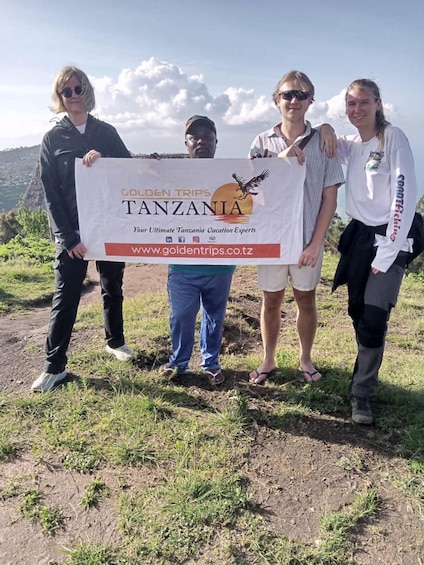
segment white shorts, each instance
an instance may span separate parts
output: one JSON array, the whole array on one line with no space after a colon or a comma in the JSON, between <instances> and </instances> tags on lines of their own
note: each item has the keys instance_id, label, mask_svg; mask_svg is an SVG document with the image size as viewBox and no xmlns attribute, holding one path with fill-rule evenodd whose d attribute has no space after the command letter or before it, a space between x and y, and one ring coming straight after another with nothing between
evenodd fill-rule
<instances>
[{"instance_id":1,"label":"white shorts","mask_svg":"<svg viewBox=\"0 0 424 565\"><path fill-rule=\"evenodd\" d=\"M320 280L323 258L323 248L315 266L311 267L307 266L300 268L296 265L262 265L258 266L258 288L263 291L276 292L285 289L289 281L296 290L305 291L310 291L316 288Z\"/></svg>"}]
</instances>

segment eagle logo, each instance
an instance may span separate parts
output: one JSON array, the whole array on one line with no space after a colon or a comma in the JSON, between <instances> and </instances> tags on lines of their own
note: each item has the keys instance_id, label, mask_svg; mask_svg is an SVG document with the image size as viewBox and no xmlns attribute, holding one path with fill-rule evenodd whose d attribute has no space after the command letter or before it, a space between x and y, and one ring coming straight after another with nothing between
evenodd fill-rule
<instances>
[{"instance_id":1,"label":"eagle logo","mask_svg":"<svg viewBox=\"0 0 424 565\"><path fill-rule=\"evenodd\" d=\"M236 191L242 193L235 199L239 200L245 200L249 194L253 196L258 194L258 191L254 190L260 185L260 183L264 180L269 176L269 170L264 170L259 175L252 177L247 183L242 177L238 177L234 172L232 176L238 184Z\"/></svg>"}]
</instances>

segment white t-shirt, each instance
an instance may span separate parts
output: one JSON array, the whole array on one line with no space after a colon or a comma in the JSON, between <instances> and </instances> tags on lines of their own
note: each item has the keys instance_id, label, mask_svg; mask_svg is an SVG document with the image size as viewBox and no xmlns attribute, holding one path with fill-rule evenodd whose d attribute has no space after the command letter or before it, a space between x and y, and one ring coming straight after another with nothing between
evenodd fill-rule
<instances>
[{"instance_id":1,"label":"white t-shirt","mask_svg":"<svg viewBox=\"0 0 424 565\"><path fill-rule=\"evenodd\" d=\"M375 137L363 143L359 134L340 137L338 141L338 156L347 167L346 180L346 212L350 217L360 221L369 226L388 224L386 236L376 235L377 254L371 266L385 272L392 265L399 251L412 251L412 241L407 238L414 214L417 200L417 187L412 153L406 136L399 128L387 126L384 133L384 145Z\"/></svg>"}]
</instances>

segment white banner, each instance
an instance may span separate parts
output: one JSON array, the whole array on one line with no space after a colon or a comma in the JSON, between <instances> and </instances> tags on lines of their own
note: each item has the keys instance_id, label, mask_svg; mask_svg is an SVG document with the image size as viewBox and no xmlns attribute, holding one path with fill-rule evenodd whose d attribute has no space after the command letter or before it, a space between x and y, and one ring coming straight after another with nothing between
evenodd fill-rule
<instances>
[{"instance_id":1,"label":"white banner","mask_svg":"<svg viewBox=\"0 0 424 565\"><path fill-rule=\"evenodd\" d=\"M150 263L220 264L296 264L302 250L303 234L303 189L305 166L300 166L295 158L253 159L122 159L100 158L90 167L83 166L81 158L76 160L76 188L81 240L87 248L86 259Z\"/></svg>"}]
</instances>

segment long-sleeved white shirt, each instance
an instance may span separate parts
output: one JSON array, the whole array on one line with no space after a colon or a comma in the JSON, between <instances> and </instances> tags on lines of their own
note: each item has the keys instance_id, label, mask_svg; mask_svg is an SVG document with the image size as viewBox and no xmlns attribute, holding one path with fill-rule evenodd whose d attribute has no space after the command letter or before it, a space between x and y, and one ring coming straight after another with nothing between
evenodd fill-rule
<instances>
[{"instance_id":1,"label":"long-sleeved white shirt","mask_svg":"<svg viewBox=\"0 0 424 565\"><path fill-rule=\"evenodd\" d=\"M388 224L386 236L376 235L375 243L378 247L372 266L383 272L387 271L401 250L408 251L412 250L412 240L408 240L407 236L414 216L417 198L417 186L412 153L406 136L398 127L386 126L383 145L376 136L364 143L358 134L338 138L338 154L343 164L347 165L346 180L346 211L347 215L369 226Z\"/></svg>"}]
</instances>

